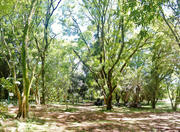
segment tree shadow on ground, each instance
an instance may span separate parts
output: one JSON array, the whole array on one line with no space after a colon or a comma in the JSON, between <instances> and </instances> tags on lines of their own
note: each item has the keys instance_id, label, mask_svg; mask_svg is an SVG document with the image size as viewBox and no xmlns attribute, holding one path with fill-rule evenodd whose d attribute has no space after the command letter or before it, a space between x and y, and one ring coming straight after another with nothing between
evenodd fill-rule
<instances>
[{"instance_id":1,"label":"tree shadow on ground","mask_svg":"<svg viewBox=\"0 0 180 132\"><path fill-rule=\"evenodd\" d=\"M66 131L67 130L82 131L131 131L129 130L138 131L180 131L180 112L166 112L156 113L152 112L140 111L134 113L128 112L130 113L126 112L118 111L120 112L106 111L91 111L91 107L90 106L88 111L88 106L75 107L71 106L70 111L66 110L64 106L61 105L57 106L50 105L46 106L43 106L31 107L30 112L30 118L25 122L36 124L42 126L48 126L49 131L51 131L55 125L58 129L64 127ZM13 118L12 116L8 118Z\"/></svg>"},{"instance_id":2,"label":"tree shadow on ground","mask_svg":"<svg viewBox=\"0 0 180 132\"><path fill-rule=\"evenodd\" d=\"M86 126L80 126L68 127L65 129L70 130L74 130L76 132L84 131L97 132L102 132L106 131L111 132L117 131L117 132L121 131L119 132L126 132L132 130L128 128L127 125L121 124L122 123L117 124L111 123L99 123L97 124L92 124L90 125L86 124ZM137 129L136 129L134 130L139 130Z\"/></svg>"},{"instance_id":3,"label":"tree shadow on ground","mask_svg":"<svg viewBox=\"0 0 180 132\"><path fill-rule=\"evenodd\" d=\"M180 126L180 123L178 119L180 119L180 113L176 112L177 113L163 113L165 112L159 113L146 112L134 113L115 113L111 112L91 111L87 111L83 112L74 112L76 113L65 112L59 113L61 112L52 112L48 114L39 116L44 118L45 122L47 122L51 123L55 122L61 126L62 124L66 126L68 130L87 131L100 131L102 128L102 132L104 130L116 130L114 131L132 130L139 131L137 130L149 131L160 130L158 131L171 130L179 130L178 126ZM78 126L73 126L74 122L78 124ZM83 124L85 126L80 126ZM37 114L36 117L38 117ZM133 127L128 127L131 126Z\"/></svg>"}]
</instances>

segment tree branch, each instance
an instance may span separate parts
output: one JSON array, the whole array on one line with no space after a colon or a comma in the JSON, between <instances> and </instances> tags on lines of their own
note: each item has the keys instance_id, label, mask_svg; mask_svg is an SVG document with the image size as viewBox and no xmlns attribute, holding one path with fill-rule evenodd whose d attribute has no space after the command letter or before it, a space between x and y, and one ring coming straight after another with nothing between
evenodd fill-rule
<instances>
[{"instance_id":1,"label":"tree branch","mask_svg":"<svg viewBox=\"0 0 180 132\"><path fill-rule=\"evenodd\" d=\"M140 45L142 38L140 38L139 42L136 47L136 48L130 55L126 60L122 66L120 70L121 73L125 67L127 64L127 63L131 58L137 51L139 48L144 46L145 43L146 45L146 43L149 38L147 38L142 46L140 46Z\"/></svg>"},{"instance_id":2,"label":"tree branch","mask_svg":"<svg viewBox=\"0 0 180 132\"><path fill-rule=\"evenodd\" d=\"M85 66L93 73L95 73L84 61L83 59L82 61L82 59L79 54L78 54L76 50L73 49L73 51L79 59L83 64Z\"/></svg>"},{"instance_id":3,"label":"tree branch","mask_svg":"<svg viewBox=\"0 0 180 132\"><path fill-rule=\"evenodd\" d=\"M122 44L120 49L118 53L118 56L115 62L111 68L108 73L108 75L109 77L115 67L118 63L120 59L122 53L125 45L124 38L124 19L123 17L121 21L122 21L121 25L122 23L121 28L121 32L122 40Z\"/></svg>"},{"instance_id":4,"label":"tree branch","mask_svg":"<svg viewBox=\"0 0 180 132\"><path fill-rule=\"evenodd\" d=\"M172 28L166 18L164 13L162 9L161 10L161 14L162 12L163 19L171 31L173 35L175 38L175 39L179 46L180 48L180 44L178 36L179 36L177 32L177 36L176 33Z\"/></svg>"},{"instance_id":5,"label":"tree branch","mask_svg":"<svg viewBox=\"0 0 180 132\"><path fill-rule=\"evenodd\" d=\"M90 52L90 49L86 40L79 26L79 25L74 17L72 17L73 21L75 22L76 26L80 32L80 36L81 34L82 39L85 43L87 47L89 52Z\"/></svg>"}]
</instances>

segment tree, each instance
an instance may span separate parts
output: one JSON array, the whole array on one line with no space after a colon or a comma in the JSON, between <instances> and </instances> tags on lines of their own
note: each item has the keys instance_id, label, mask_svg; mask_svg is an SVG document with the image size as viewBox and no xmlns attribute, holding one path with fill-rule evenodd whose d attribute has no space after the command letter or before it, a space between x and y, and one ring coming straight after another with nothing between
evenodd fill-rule
<instances>
[{"instance_id":1,"label":"tree","mask_svg":"<svg viewBox=\"0 0 180 132\"><path fill-rule=\"evenodd\" d=\"M32 18L36 9L37 0L34 0L30 2L25 1L23 2L19 2L16 4L16 8L14 8L14 12L3 17L1 23L1 42L5 52L4 56L11 72L11 74L16 95L17 95L18 99L19 110L18 111L17 118L23 117L24 118L28 117L29 105L28 101L29 97L30 90L32 85L35 69L35 65L33 66L34 68L33 69L29 68L33 65L33 58L30 65L29 61L30 59L27 47L32 48L29 46L29 42L33 42L31 40L30 31L32 26L32 22L33 22ZM17 79L17 72L21 73L22 77L23 88L21 90L19 89L17 84L19 83ZM22 69L16 67L21 67L17 64L20 63L22 68ZM8 27L10 30L6 29ZM6 26L7 23L8 26Z\"/></svg>"},{"instance_id":2,"label":"tree","mask_svg":"<svg viewBox=\"0 0 180 132\"><path fill-rule=\"evenodd\" d=\"M2 17L8 14L12 11L14 6L16 6L15 1L16 0L2 0L0 3L0 20L1 18Z\"/></svg>"},{"instance_id":3,"label":"tree","mask_svg":"<svg viewBox=\"0 0 180 132\"><path fill-rule=\"evenodd\" d=\"M178 75L174 74L172 74L168 79L167 77L165 84L166 84L165 86L167 89L168 96L171 103L172 110L176 111L177 109L178 104L179 106L180 100L180 87L178 79L177 80Z\"/></svg>"},{"instance_id":4,"label":"tree","mask_svg":"<svg viewBox=\"0 0 180 132\"><path fill-rule=\"evenodd\" d=\"M93 75L95 80L100 88L102 89L106 105L107 105L107 110L111 110L112 106L112 94L117 87L118 77L128 64L133 55L141 48L148 43L150 36L147 35L146 24L143 20L140 20L137 26L135 22L138 18L136 16L136 19L130 16L137 15L141 15L142 12L138 12L139 9L135 10L133 9L137 6L140 6L140 3L136 2L126 2L122 0L117 1L109 0L97 1L95 0L89 1L83 0L83 12L87 12L86 17L91 23L87 25L88 31L82 32L78 21L73 17L72 18L74 22L75 27L78 29L78 33L80 37L79 44L84 43L86 47L83 48L83 52L81 52L81 49L74 49L74 53L77 55L80 60L89 70ZM91 37L89 37L85 34L90 34ZM137 32L132 32L133 30L137 30ZM128 14L130 11L130 15Z\"/></svg>"},{"instance_id":5,"label":"tree","mask_svg":"<svg viewBox=\"0 0 180 132\"><path fill-rule=\"evenodd\" d=\"M162 16L163 21L165 22L168 27L170 31L173 36L173 37L179 46L180 48L180 39L178 27L179 27L178 25L180 21L179 15L180 11L179 12L180 4L178 0L173 0L175 1L167 1L166 3L162 4L162 7L160 7L160 12ZM167 17L165 13L164 12L163 7L166 7L169 12L171 12L173 13L168 16Z\"/></svg>"},{"instance_id":6,"label":"tree","mask_svg":"<svg viewBox=\"0 0 180 132\"><path fill-rule=\"evenodd\" d=\"M154 45L151 50L152 54L151 61L149 66L150 66L149 76L147 81L149 82L148 84L148 88L151 101L152 105L152 108L155 109L155 106L158 100L162 95L163 93L162 91L163 87L161 85L162 81L169 75L172 73L173 69L173 68L169 62L167 60L167 56L171 54L168 53L168 51L170 48L171 47L163 46L163 44L167 44L168 43L163 43L163 38L159 37L159 38L155 40Z\"/></svg>"},{"instance_id":7,"label":"tree","mask_svg":"<svg viewBox=\"0 0 180 132\"><path fill-rule=\"evenodd\" d=\"M39 42L41 41L37 39L37 36L35 36L36 44L37 44L37 48L39 52L41 60L42 66L41 64L41 69L42 85L42 104L45 104L45 97L46 93L45 82L45 71L46 55L47 51L50 44L52 40L55 36L53 37L49 40L49 36L48 38L49 32L50 22L51 18L53 15L53 14L59 5L61 1L62 0L46 0L44 4L46 5L46 9L45 11L46 13L43 19L44 20L43 25L44 27L43 38L42 42ZM41 44L41 47L40 45Z\"/></svg>"},{"instance_id":8,"label":"tree","mask_svg":"<svg viewBox=\"0 0 180 132\"><path fill-rule=\"evenodd\" d=\"M165 79L164 83L163 84L164 87L166 87L167 92L169 99L171 103L172 110L176 111L177 109L178 104L179 106L180 100L180 87L179 82L180 84L179 75L179 69L180 65L179 61L180 61L179 55L180 55L179 49L174 46L172 46L172 50L170 55L167 58L167 59L171 65L171 66L173 69L173 70L172 74L168 75Z\"/></svg>"},{"instance_id":9,"label":"tree","mask_svg":"<svg viewBox=\"0 0 180 132\"><path fill-rule=\"evenodd\" d=\"M22 40L21 53L21 57L22 63L21 61L22 67L23 83L23 92L22 96L23 94L21 101L19 105L20 105L17 117L20 118L22 116L24 118L28 117L29 107L29 102L28 102L30 90L34 77L35 67L34 68L32 72L30 79L28 75L30 73L28 73L27 56L27 52L28 38L30 26L32 22L32 20L33 14L36 8L37 1L36 0L32 0L32 2L30 4L30 8L28 13L28 17L27 17L23 31Z\"/></svg>"}]
</instances>

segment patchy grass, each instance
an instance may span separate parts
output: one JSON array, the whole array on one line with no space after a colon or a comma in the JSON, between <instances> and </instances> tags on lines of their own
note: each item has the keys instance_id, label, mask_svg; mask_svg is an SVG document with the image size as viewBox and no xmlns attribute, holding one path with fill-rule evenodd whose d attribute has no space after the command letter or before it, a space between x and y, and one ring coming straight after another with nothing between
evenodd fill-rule
<instances>
[{"instance_id":1,"label":"patchy grass","mask_svg":"<svg viewBox=\"0 0 180 132\"><path fill-rule=\"evenodd\" d=\"M0 112L0 119L4 119L13 118L13 115L9 114L6 112Z\"/></svg>"},{"instance_id":2,"label":"patchy grass","mask_svg":"<svg viewBox=\"0 0 180 132\"><path fill-rule=\"evenodd\" d=\"M79 110L76 108L69 108L64 111L66 112L77 112Z\"/></svg>"},{"instance_id":3,"label":"patchy grass","mask_svg":"<svg viewBox=\"0 0 180 132\"><path fill-rule=\"evenodd\" d=\"M31 105L30 110L30 118L25 120L17 120L14 118L17 112L17 107L12 106L8 108L8 112L0 113L5 118L0 118L0 131L7 131L30 132L35 132L64 131L82 132L89 131L95 132L106 131L120 131L124 132L129 131L171 131L180 131L180 112L171 112L169 105L168 107L164 104L160 102L157 106L157 109L153 110L150 106L144 104L142 108L113 107L115 108L110 111L106 111L105 107L100 106L100 107L90 105L90 104L73 105L69 105L67 110L65 105L54 104L48 105Z\"/></svg>"}]
</instances>

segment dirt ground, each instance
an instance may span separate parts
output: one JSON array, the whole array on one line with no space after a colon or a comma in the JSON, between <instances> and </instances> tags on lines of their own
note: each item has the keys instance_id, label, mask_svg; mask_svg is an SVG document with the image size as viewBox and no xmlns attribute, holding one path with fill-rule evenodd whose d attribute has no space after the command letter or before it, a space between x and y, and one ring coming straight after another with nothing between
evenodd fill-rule
<instances>
[{"instance_id":1,"label":"dirt ground","mask_svg":"<svg viewBox=\"0 0 180 132\"><path fill-rule=\"evenodd\" d=\"M87 131L94 132L128 132L151 131L155 132L159 131L176 132L180 132L180 112L149 112L139 111L137 112L127 111L117 107L111 112L103 111L101 107L94 106L85 104L87 105L70 106L67 111L64 105L41 105L37 106L35 105L31 106L30 111L30 118L26 120L18 120L14 118L17 112L17 107L11 105L8 109L8 113L4 113L6 118L0 120L0 132L59 132L70 132L68 131L83 132Z\"/></svg>"}]
</instances>

